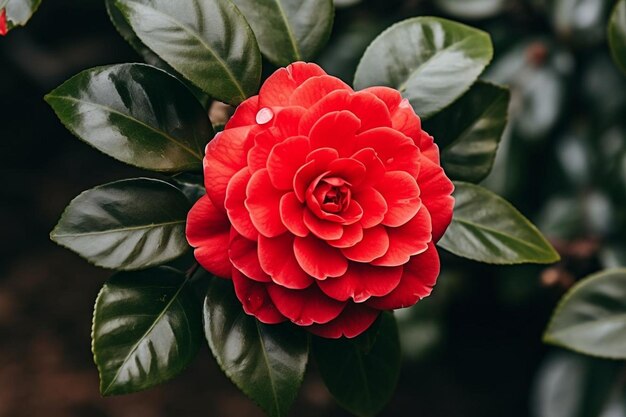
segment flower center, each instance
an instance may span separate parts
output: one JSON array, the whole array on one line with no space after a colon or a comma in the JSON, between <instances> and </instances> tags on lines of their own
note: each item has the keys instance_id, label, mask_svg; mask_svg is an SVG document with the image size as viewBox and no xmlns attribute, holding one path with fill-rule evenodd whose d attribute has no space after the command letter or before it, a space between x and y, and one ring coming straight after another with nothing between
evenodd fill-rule
<instances>
[{"instance_id":1,"label":"flower center","mask_svg":"<svg viewBox=\"0 0 626 417\"><path fill-rule=\"evenodd\" d=\"M351 199L351 193L350 184L340 178L330 177L321 180L314 194L316 199L319 203L323 211L330 213L341 213L349 206Z\"/></svg>"}]
</instances>

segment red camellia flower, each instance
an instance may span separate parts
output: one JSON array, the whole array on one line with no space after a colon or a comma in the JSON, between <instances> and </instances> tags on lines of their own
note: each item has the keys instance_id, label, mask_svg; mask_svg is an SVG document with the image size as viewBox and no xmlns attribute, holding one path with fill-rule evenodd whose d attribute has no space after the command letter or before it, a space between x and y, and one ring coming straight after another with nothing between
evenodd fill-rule
<instances>
[{"instance_id":1,"label":"red camellia flower","mask_svg":"<svg viewBox=\"0 0 626 417\"><path fill-rule=\"evenodd\" d=\"M6 13L6 9L2 9L1 11L0 9L0 35L5 36L8 32L7 20Z\"/></svg>"},{"instance_id":2,"label":"red camellia flower","mask_svg":"<svg viewBox=\"0 0 626 417\"><path fill-rule=\"evenodd\" d=\"M326 74L317 64L295 63L274 73L263 85L258 96L252 97L241 104L223 131L208 144L204 161L204 178L207 194L198 201L188 216L187 239L195 249L195 257L204 268L219 277L232 278L236 294L246 312L264 323L273 324L289 320L317 335L330 338L355 337L367 329L382 311L408 307L430 294L439 273L439 259L435 244L450 223L453 209L452 184L440 166L438 149L431 136L422 130L419 117L398 91L384 87L376 87L357 92L340 80Z\"/></svg>"}]
</instances>

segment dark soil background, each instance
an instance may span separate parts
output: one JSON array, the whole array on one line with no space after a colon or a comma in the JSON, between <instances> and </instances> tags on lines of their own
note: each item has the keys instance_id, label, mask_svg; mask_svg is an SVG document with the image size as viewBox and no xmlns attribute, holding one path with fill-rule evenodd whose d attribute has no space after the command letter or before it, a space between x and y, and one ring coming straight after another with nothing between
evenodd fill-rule
<instances>
[{"instance_id":1,"label":"dark soil background","mask_svg":"<svg viewBox=\"0 0 626 417\"><path fill-rule=\"evenodd\" d=\"M97 292L109 273L94 267L72 253L52 244L47 237L67 203L83 190L107 182L143 173L125 166L93 150L66 131L43 100L43 95L77 72L93 66L140 60L110 25L103 4L92 1L47 0L26 28L17 29L0 43L0 417L71 417L261 416L261 412L222 375L206 347L202 349L196 362L174 381L146 392L115 398L102 398L98 392L98 375L90 353L91 311ZM529 415L531 385L547 350L539 338L559 293L539 287L540 268L511 268L506 271L529 282L535 295L504 305L495 283L503 270L472 265L464 268L464 276L450 279L460 283L447 308L436 319L444 321L445 337L422 356L407 356L397 394L382 416L467 417L520 417ZM313 363L292 416L348 416L336 406L317 375Z\"/></svg>"}]
</instances>

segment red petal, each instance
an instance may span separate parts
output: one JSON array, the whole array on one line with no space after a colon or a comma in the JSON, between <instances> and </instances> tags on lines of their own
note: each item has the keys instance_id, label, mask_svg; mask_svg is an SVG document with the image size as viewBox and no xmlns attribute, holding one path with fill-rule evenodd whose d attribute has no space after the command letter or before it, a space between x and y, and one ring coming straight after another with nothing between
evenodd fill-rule
<instances>
[{"instance_id":1,"label":"red petal","mask_svg":"<svg viewBox=\"0 0 626 417\"><path fill-rule=\"evenodd\" d=\"M330 163L328 167L329 177L336 177L344 180L354 186L356 186L362 182L366 171L365 166L360 162L354 159L348 158L338 158Z\"/></svg>"},{"instance_id":2,"label":"red petal","mask_svg":"<svg viewBox=\"0 0 626 417\"><path fill-rule=\"evenodd\" d=\"M251 134L251 127L239 127L218 133L214 139L210 141L206 148L206 155L203 162L204 170L204 181L207 193L214 205L219 209L223 209L227 185L231 178L247 164L246 157L247 152L252 145Z\"/></svg>"},{"instance_id":3,"label":"red petal","mask_svg":"<svg viewBox=\"0 0 626 417\"><path fill-rule=\"evenodd\" d=\"M408 307L412 306L421 299L430 295L435 284L440 271L440 265L438 253L434 243L430 243L426 252L413 257L404 267L404 271L399 284L390 294L380 298L372 298L368 300L366 304L374 308L382 310L389 310Z\"/></svg>"},{"instance_id":4,"label":"red petal","mask_svg":"<svg viewBox=\"0 0 626 417\"><path fill-rule=\"evenodd\" d=\"M251 176L250 172L247 168L243 168L238 173L233 176L228 185L226 192L226 198L224 204L230 221L232 225L238 233L251 240L257 240L258 232L250 219L250 215L244 203L246 198L246 188Z\"/></svg>"},{"instance_id":5,"label":"red petal","mask_svg":"<svg viewBox=\"0 0 626 417\"><path fill-rule=\"evenodd\" d=\"M309 210L305 210L303 219L306 226L314 235L324 240L336 240L341 238L343 234L343 227L341 224L321 219L316 216Z\"/></svg>"},{"instance_id":6,"label":"red petal","mask_svg":"<svg viewBox=\"0 0 626 417\"><path fill-rule=\"evenodd\" d=\"M0 35L5 36L8 32L7 20L6 15L6 9L2 9L0 12Z\"/></svg>"},{"instance_id":7,"label":"red petal","mask_svg":"<svg viewBox=\"0 0 626 417\"><path fill-rule=\"evenodd\" d=\"M386 103L391 115L392 128L411 138L416 145L420 146L420 139L422 132L421 121L407 99L403 99L400 93L396 90L386 87L372 87L362 91L368 92L375 95Z\"/></svg>"},{"instance_id":8,"label":"red petal","mask_svg":"<svg viewBox=\"0 0 626 417\"><path fill-rule=\"evenodd\" d=\"M233 281L236 295L242 304L245 312L250 315L254 316L263 323L268 324L278 324L287 320L278 310L274 305L267 291L267 284L260 283L253 281L246 277L237 270L233 268Z\"/></svg>"},{"instance_id":9,"label":"red petal","mask_svg":"<svg viewBox=\"0 0 626 417\"><path fill-rule=\"evenodd\" d=\"M233 266L246 276L253 280L260 282L270 282L272 281L270 277L262 268L259 261L257 246L257 242L245 238L235 232L236 233L231 233L231 237L229 251L229 256Z\"/></svg>"},{"instance_id":10,"label":"red petal","mask_svg":"<svg viewBox=\"0 0 626 417\"><path fill-rule=\"evenodd\" d=\"M337 301L328 297L315 285L303 290L292 290L275 285L268 285L268 292L272 300L280 312L296 324L300 326L309 326L315 323L321 324L326 323L336 318L344 308L346 303Z\"/></svg>"},{"instance_id":11,"label":"red petal","mask_svg":"<svg viewBox=\"0 0 626 417\"><path fill-rule=\"evenodd\" d=\"M272 186L267 169L263 169L254 173L248 183L246 194L245 206L248 210L253 224L259 233L267 237L275 237L287 231L281 220L279 207L283 192L277 190Z\"/></svg>"},{"instance_id":12,"label":"red petal","mask_svg":"<svg viewBox=\"0 0 626 417\"><path fill-rule=\"evenodd\" d=\"M387 171L404 171L416 178L419 172L420 160L420 151L411 139L401 133L389 128L376 128L360 134L356 138L356 148L371 148L375 150L379 159L382 161Z\"/></svg>"},{"instance_id":13,"label":"red petal","mask_svg":"<svg viewBox=\"0 0 626 417\"><path fill-rule=\"evenodd\" d=\"M390 242L387 232L383 226L376 226L372 228L364 230L364 239L352 247L342 249L342 253L349 259L353 261L367 263L383 256L388 251Z\"/></svg>"},{"instance_id":14,"label":"red petal","mask_svg":"<svg viewBox=\"0 0 626 417\"><path fill-rule=\"evenodd\" d=\"M340 315L335 319L327 324L319 325L312 325L306 329L315 335L326 338L338 339L344 336L348 338L353 338L359 335L368 329L376 320L380 314L380 310L371 309L364 305L349 303Z\"/></svg>"},{"instance_id":15,"label":"red petal","mask_svg":"<svg viewBox=\"0 0 626 417\"><path fill-rule=\"evenodd\" d=\"M313 126L310 132L309 136L312 149L323 148L332 148L337 150L341 157L349 156L354 146L354 138L361 125L361 121L352 113L348 111L341 111L339 112L332 112L325 115L318 120Z\"/></svg>"},{"instance_id":16,"label":"red petal","mask_svg":"<svg viewBox=\"0 0 626 417\"><path fill-rule=\"evenodd\" d=\"M205 195L198 200L189 212L186 227L186 233L187 239L190 245L195 248L194 254L198 262L208 271L217 276L227 278L231 276L231 271L232 267L228 255L228 249L230 238L230 232L231 226L225 213L215 208L210 199Z\"/></svg>"},{"instance_id":17,"label":"red petal","mask_svg":"<svg viewBox=\"0 0 626 417\"><path fill-rule=\"evenodd\" d=\"M320 148L310 153L307 159L308 162L301 167L297 172L294 178L293 187L297 197L301 202L305 202L306 192L312 182L321 174L328 170L327 169L329 164L338 157L337 151L330 148Z\"/></svg>"},{"instance_id":18,"label":"red petal","mask_svg":"<svg viewBox=\"0 0 626 417\"><path fill-rule=\"evenodd\" d=\"M363 210L363 216L361 219L361 224L363 228L370 228L380 224L384 218L388 210L387 204L383 195L373 188L371 187L367 187L354 192L353 195L353 199L359 202Z\"/></svg>"},{"instance_id":19,"label":"red petal","mask_svg":"<svg viewBox=\"0 0 626 417\"><path fill-rule=\"evenodd\" d=\"M384 103L374 95L367 93L359 92L352 94L345 90L337 90L327 95L307 110L300 120L299 131L301 134L308 135L313 127L325 114L338 111L347 110L351 112L360 120L362 124L359 130L361 132L377 127L391 127L391 121L388 109Z\"/></svg>"},{"instance_id":20,"label":"red petal","mask_svg":"<svg viewBox=\"0 0 626 417\"><path fill-rule=\"evenodd\" d=\"M290 106L299 106L304 108L308 108L312 106L324 97L330 93L337 90L346 90L351 93L353 92L352 88L336 77L325 75L310 78L300 85L293 93L290 98Z\"/></svg>"},{"instance_id":21,"label":"red petal","mask_svg":"<svg viewBox=\"0 0 626 417\"><path fill-rule=\"evenodd\" d=\"M431 233L432 229L430 216L427 209L424 206L413 219L403 226L395 228L387 228L387 232L389 236L389 249L384 256L372 262L372 264L382 266L395 266L402 265L409 261L410 257L416 255L425 251L432 239Z\"/></svg>"},{"instance_id":22,"label":"red petal","mask_svg":"<svg viewBox=\"0 0 626 417\"><path fill-rule=\"evenodd\" d=\"M436 242L443 236L452 219L454 204L454 199L451 195L454 190L453 184L446 176L442 168L426 158L422 158L421 169L418 178L418 183L421 190L421 198L423 203L427 208L431 215L432 221L432 229L433 241Z\"/></svg>"},{"instance_id":23,"label":"red petal","mask_svg":"<svg viewBox=\"0 0 626 417\"><path fill-rule=\"evenodd\" d=\"M279 136L283 138L288 138L294 136L298 136L298 129L299 121L306 111L306 110L300 107L288 107L280 110L277 114L274 120L274 129L278 129Z\"/></svg>"},{"instance_id":24,"label":"red petal","mask_svg":"<svg viewBox=\"0 0 626 417\"><path fill-rule=\"evenodd\" d=\"M438 146L434 142L434 138L426 132L422 131L421 134L421 140L419 145L422 155L426 157L436 164L440 166L440 155Z\"/></svg>"},{"instance_id":25,"label":"red petal","mask_svg":"<svg viewBox=\"0 0 626 417\"><path fill-rule=\"evenodd\" d=\"M317 279L323 280L329 277L337 277L343 275L346 271L348 266L348 262L339 250L330 246L324 242L313 236L310 235L304 238L296 237L294 244L294 250L296 258L303 270L313 277Z\"/></svg>"},{"instance_id":26,"label":"red petal","mask_svg":"<svg viewBox=\"0 0 626 417\"><path fill-rule=\"evenodd\" d=\"M375 186L384 197L388 207L388 210L382 222L385 226L397 227L406 223L414 217L421 207L420 190L415 179L408 173L401 171L386 172L382 180Z\"/></svg>"},{"instance_id":27,"label":"red petal","mask_svg":"<svg viewBox=\"0 0 626 417\"><path fill-rule=\"evenodd\" d=\"M258 254L261 266L266 273L270 275L275 283L281 286L292 289L303 289L309 287L315 280L305 273L299 265L295 257L293 247L294 237L288 234L284 234L276 238L266 238L260 235L258 246Z\"/></svg>"},{"instance_id":28,"label":"red petal","mask_svg":"<svg viewBox=\"0 0 626 417\"><path fill-rule=\"evenodd\" d=\"M295 193L291 192L286 194L281 198L280 205L280 215L283 223L291 233L297 236L303 237L307 236L310 232L303 219L305 207L296 197Z\"/></svg>"},{"instance_id":29,"label":"red petal","mask_svg":"<svg viewBox=\"0 0 626 417\"><path fill-rule=\"evenodd\" d=\"M268 173L273 185L277 188L283 190L288 190L292 189L295 176L297 171L304 165L306 158L310 151L308 138L303 136L298 136L287 139L283 142L276 145L270 153L267 162Z\"/></svg>"},{"instance_id":30,"label":"red petal","mask_svg":"<svg viewBox=\"0 0 626 417\"><path fill-rule=\"evenodd\" d=\"M342 277L318 282L320 289L329 296L340 301L344 301L351 299L357 303L363 302L374 296L379 297L384 296L392 292L399 284L403 271L403 267L395 267L391 268L381 267L377 267L365 264L352 262L349 266L348 271Z\"/></svg>"},{"instance_id":31,"label":"red petal","mask_svg":"<svg viewBox=\"0 0 626 417\"><path fill-rule=\"evenodd\" d=\"M376 184L383 176L386 171L384 164L379 158L375 150L371 148L364 148L352 155L352 159L359 161L365 166L366 172L363 178L362 186L368 186Z\"/></svg>"},{"instance_id":32,"label":"red petal","mask_svg":"<svg viewBox=\"0 0 626 417\"><path fill-rule=\"evenodd\" d=\"M309 78L327 74L318 65L310 63L296 62L285 68L279 69L267 79L261 88L259 95L261 107L285 107L289 105L290 99L296 88L303 84Z\"/></svg>"},{"instance_id":33,"label":"red petal","mask_svg":"<svg viewBox=\"0 0 626 417\"><path fill-rule=\"evenodd\" d=\"M350 247L355 245L359 242L364 239L363 227L359 223L355 223L355 224L344 226L344 230L343 234L341 238L337 240L330 240L326 242L333 247L340 248L345 248Z\"/></svg>"},{"instance_id":34,"label":"red petal","mask_svg":"<svg viewBox=\"0 0 626 417\"><path fill-rule=\"evenodd\" d=\"M241 103L237 108L235 112L226 125L224 130L226 130L238 127L254 125L256 124L256 115L259 110L259 101L258 96L253 96Z\"/></svg>"}]
</instances>

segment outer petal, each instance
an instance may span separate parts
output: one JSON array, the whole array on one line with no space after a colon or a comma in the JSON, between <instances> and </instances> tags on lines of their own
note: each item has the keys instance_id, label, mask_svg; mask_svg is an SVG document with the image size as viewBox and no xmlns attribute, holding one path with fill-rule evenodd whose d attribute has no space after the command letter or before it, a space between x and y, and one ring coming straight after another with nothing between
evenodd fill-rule
<instances>
[{"instance_id":1,"label":"outer petal","mask_svg":"<svg viewBox=\"0 0 626 417\"><path fill-rule=\"evenodd\" d=\"M259 100L258 96L254 96L249 98L239 105L231 118L225 126L225 130L234 128L238 127L254 125L256 124L256 115L259 110Z\"/></svg>"},{"instance_id":2,"label":"outer petal","mask_svg":"<svg viewBox=\"0 0 626 417\"><path fill-rule=\"evenodd\" d=\"M259 103L261 107L284 107L289 105L290 98L294 91L308 79L317 76L326 75L325 71L316 64L310 63L296 62L285 68L279 69L267 79L261 88L259 95Z\"/></svg>"},{"instance_id":3,"label":"outer petal","mask_svg":"<svg viewBox=\"0 0 626 417\"><path fill-rule=\"evenodd\" d=\"M279 207L281 198L284 193L277 190L272 186L267 169L257 171L253 174L248 184L246 192L247 198L245 201L245 205L249 212L252 222L259 233L267 237L275 237L287 231L281 220Z\"/></svg>"},{"instance_id":4,"label":"outer petal","mask_svg":"<svg viewBox=\"0 0 626 417\"><path fill-rule=\"evenodd\" d=\"M420 174L418 177L418 183L421 190L421 198L423 203L427 208L430 213L432 220L432 229L433 241L436 242L443 236L452 219L454 204L454 199L451 195L454 190L454 186L445 174L442 168L426 158L422 158Z\"/></svg>"},{"instance_id":5,"label":"outer petal","mask_svg":"<svg viewBox=\"0 0 626 417\"><path fill-rule=\"evenodd\" d=\"M432 239L431 233L432 229L430 216L427 210L423 207L414 218L402 227L394 228L387 228L387 232L389 236L389 249L384 256L373 261L372 264L382 266L395 266L402 265L409 261L410 257L426 251Z\"/></svg>"},{"instance_id":6,"label":"outer petal","mask_svg":"<svg viewBox=\"0 0 626 417\"><path fill-rule=\"evenodd\" d=\"M389 268L383 267L377 267L366 264L352 262L347 271L342 277L330 280L320 281L318 284L321 290L329 296L340 301L344 301L351 299L357 303L364 302L373 296L382 297L392 292L398 285L403 274L403 266Z\"/></svg>"},{"instance_id":7,"label":"outer petal","mask_svg":"<svg viewBox=\"0 0 626 417\"><path fill-rule=\"evenodd\" d=\"M293 93L290 98L290 105L295 106L299 106L305 108L309 108L331 92L338 90L345 90L351 93L353 92L352 88L336 77L326 75L310 78L301 84Z\"/></svg>"},{"instance_id":8,"label":"outer petal","mask_svg":"<svg viewBox=\"0 0 626 417\"><path fill-rule=\"evenodd\" d=\"M420 190L415 179L408 173L401 171L393 171L386 173L382 179L376 186L377 190L383 195L388 206L388 210L382 222L385 226L397 227L406 223L414 217L421 207Z\"/></svg>"},{"instance_id":9,"label":"outer petal","mask_svg":"<svg viewBox=\"0 0 626 417\"><path fill-rule=\"evenodd\" d=\"M237 269L233 268L232 276L236 295L242 304L245 312L250 315L254 316L263 323L268 324L277 324L287 320L278 310L274 305L267 291L267 284L256 282L249 279L239 272Z\"/></svg>"},{"instance_id":10,"label":"outer petal","mask_svg":"<svg viewBox=\"0 0 626 417\"><path fill-rule=\"evenodd\" d=\"M371 298L366 303L367 305L380 310L388 310L409 307L430 294L435 284L440 271L440 265L438 253L434 243L430 243L427 250L422 254L412 257L409 263L404 266L404 271L399 286L389 294L380 298Z\"/></svg>"},{"instance_id":11,"label":"outer petal","mask_svg":"<svg viewBox=\"0 0 626 417\"><path fill-rule=\"evenodd\" d=\"M384 164L387 171L404 171L416 178L419 172L420 160L420 151L410 138L401 133L390 128L376 128L360 134L356 138L356 148L373 148L376 152L378 157Z\"/></svg>"},{"instance_id":12,"label":"outer petal","mask_svg":"<svg viewBox=\"0 0 626 417\"><path fill-rule=\"evenodd\" d=\"M261 267L266 273L270 275L275 283L284 287L292 289L303 289L308 287L315 281L311 277L302 270L295 257L293 247L294 237L288 234L284 234L275 238L267 238L263 236L259 236L258 251L258 255Z\"/></svg>"},{"instance_id":13,"label":"outer petal","mask_svg":"<svg viewBox=\"0 0 626 417\"><path fill-rule=\"evenodd\" d=\"M436 164L440 166L440 154L438 146L434 142L434 138L426 132L422 131L421 134L421 138L419 146L422 153L425 157L429 159Z\"/></svg>"},{"instance_id":14,"label":"outer petal","mask_svg":"<svg viewBox=\"0 0 626 417\"><path fill-rule=\"evenodd\" d=\"M292 290L275 285L268 285L268 292L273 302L281 313L299 326L309 326L315 323L322 324L327 323L337 317L343 310L346 304L332 299L323 294L316 284L304 290Z\"/></svg>"},{"instance_id":15,"label":"outer petal","mask_svg":"<svg viewBox=\"0 0 626 417\"><path fill-rule=\"evenodd\" d=\"M361 132L377 127L391 127L391 121L388 109L384 103L374 95L367 93L359 92L352 94L345 90L337 90L327 95L307 110L300 121L299 132L304 135L308 135L315 124L321 117L328 113L338 111L347 110L353 113L356 117L360 119L362 124L359 130Z\"/></svg>"},{"instance_id":16,"label":"outer petal","mask_svg":"<svg viewBox=\"0 0 626 417\"><path fill-rule=\"evenodd\" d=\"M197 260L203 268L215 275L220 277L227 278L231 277L231 271L232 267L228 255L228 247L230 239L230 231L231 227L226 214L215 207L209 198L205 195L199 199L189 212L186 227L186 233L187 239L190 245L195 248L194 254Z\"/></svg>"},{"instance_id":17,"label":"outer petal","mask_svg":"<svg viewBox=\"0 0 626 417\"><path fill-rule=\"evenodd\" d=\"M214 139L210 141L206 148L206 155L203 162L204 170L204 181L207 193L214 205L219 209L223 209L227 185L231 178L247 164L246 155L252 144L251 132L253 127L238 127L218 133Z\"/></svg>"},{"instance_id":18,"label":"outer petal","mask_svg":"<svg viewBox=\"0 0 626 417\"><path fill-rule=\"evenodd\" d=\"M296 136L288 139L274 146L269 155L267 162L267 170L273 185L280 190L292 190L294 178L296 173L305 162L310 150L308 138L303 136Z\"/></svg>"},{"instance_id":19,"label":"outer petal","mask_svg":"<svg viewBox=\"0 0 626 417\"><path fill-rule=\"evenodd\" d=\"M335 319L327 324L319 325L313 325L307 328L312 333L318 336L327 338L338 339L344 336L348 338L353 338L359 335L368 329L376 320L380 314L379 310L373 309L361 304L357 304L349 303L340 315Z\"/></svg>"},{"instance_id":20,"label":"outer petal","mask_svg":"<svg viewBox=\"0 0 626 417\"><path fill-rule=\"evenodd\" d=\"M257 242L244 238L235 231L231 236L230 246L228 251L231 262L234 267L247 277L255 281L262 282L272 282L270 276L265 273L260 264L258 255Z\"/></svg>"},{"instance_id":21,"label":"outer petal","mask_svg":"<svg viewBox=\"0 0 626 417\"><path fill-rule=\"evenodd\" d=\"M352 247L342 249L342 253L349 259L353 261L367 263L381 257L388 252L390 243L389 235L388 234L384 227L379 225L369 229L364 229L364 239Z\"/></svg>"},{"instance_id":22,"label":"outer petal","mask_svg":"<svg viewBox=\"0 0 626 417\"><path fill-rule=\"evenodd\" d=\"M330 246L316 237L310 235L304 238L296 237L294 244L294 252L297 260L303 270L316 279L323 280L329 277L337 277L343 275L346 271L348 267L348 262L339 250Z\"/></svg>"},{"instance_id":23,"label":"outer petal","mask_svg":"<svg viewBox=\"0 0 626 417\"><path fill-rule=\"evenodd\" d=\"M309 136L312 149L323 148L331 148L336 149L341 157L349 156L354 146L354 140L356 133L361 126L361 121L351 112L345 111L337 111L326 114L317 121L313 126L310 132Z\"/></svg>"},{"instance_id":24,"label":"outer petal","mask_svg":"<svg viewBox=\"0 0 626 417\"><path fill-rule=\"evenodd\" d=\"M224 204L230 221L235 230L248 239L253 240L257 240L258 232L251 220L250 215L244 204L246 197L246 189L251 176L250 171L246 168L242 168L238 173L233 176L228 185L226 192L226 196Z\"/></svg>"}]
</instances>

